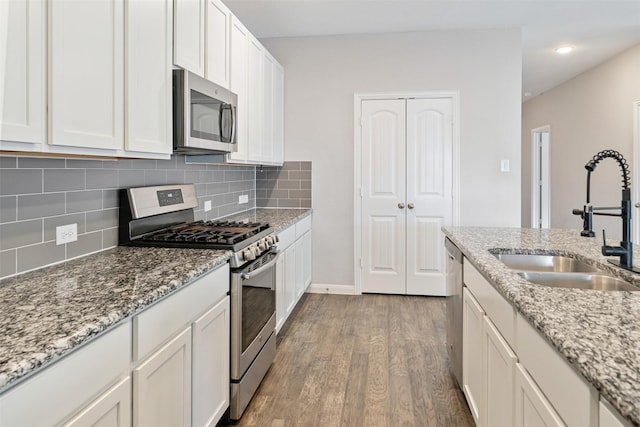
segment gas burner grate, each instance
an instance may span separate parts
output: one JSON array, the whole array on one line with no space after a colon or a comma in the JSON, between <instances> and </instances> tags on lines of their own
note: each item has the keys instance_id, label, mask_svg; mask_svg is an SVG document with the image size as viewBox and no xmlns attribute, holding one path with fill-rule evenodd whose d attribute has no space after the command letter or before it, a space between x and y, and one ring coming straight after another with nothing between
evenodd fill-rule
<instances>
[{"instance_id":1,"label":"gas burner grate","mask_svg":"<svg viewBox=\"0 0 640 427\"><path fill-rule=\"evenodd\" d=\"M187 243L191 242L199 244L212 244L230 247L250 238L270 228L269 223L247 223L231 221L198 221L190 223L177 225L146 235L142 240L153 242L176 242Z\"/></svg>"}]
</instances>

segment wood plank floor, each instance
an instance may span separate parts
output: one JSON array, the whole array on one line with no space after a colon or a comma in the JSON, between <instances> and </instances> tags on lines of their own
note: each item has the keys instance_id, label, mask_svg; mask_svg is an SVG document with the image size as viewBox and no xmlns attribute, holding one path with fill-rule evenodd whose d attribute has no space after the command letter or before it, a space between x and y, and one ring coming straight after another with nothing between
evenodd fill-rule
<instances>
[{"instance_id":1,"label":"wood plank floor","mask_svg":"<svg viewBox=\"0 0 640 427\"><path fill-rule=\"evenodd\" d=\"M278 336L276 359L239 423L239 427L305 427L450 426L474 426L473 421L464 398L449 370L446 348L445 303L443 298L376 295L349 296L341 295L305 294Z\"/></svg>"}]
</instances>

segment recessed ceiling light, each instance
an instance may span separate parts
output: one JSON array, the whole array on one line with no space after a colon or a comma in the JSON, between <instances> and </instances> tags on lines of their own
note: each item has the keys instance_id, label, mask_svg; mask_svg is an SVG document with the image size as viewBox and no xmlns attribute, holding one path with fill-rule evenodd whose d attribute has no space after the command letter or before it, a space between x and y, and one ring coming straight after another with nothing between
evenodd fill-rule
<instances>
[{"instance_id":1,"label":"recessed ceiling light","mask_svg":"<svg viewBox=\"0 0 640 427\"><path fill-rule=\"evenodd\" d=\"M565 45L567 46L561 46L555 49L556 53L563 55L572 52L574 48L571 46Z\"/></svg>"}]
</instances>

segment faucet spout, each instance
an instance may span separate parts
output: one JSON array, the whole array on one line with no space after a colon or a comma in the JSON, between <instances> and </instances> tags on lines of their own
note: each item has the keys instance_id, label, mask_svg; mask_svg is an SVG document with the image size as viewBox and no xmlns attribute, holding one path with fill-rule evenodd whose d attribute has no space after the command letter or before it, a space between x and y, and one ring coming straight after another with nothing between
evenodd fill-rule
<instances>
[{"instance_id":1,"label":"faucet spout","mask_svg":"<svg viewBox=\"0 0 640 427\"><path fill-rule=\"evenodd\" d=\"M585 166L587 170L587 180L586 203L582 210L576 209L572 212L576 215L580 215L583 220L583 227L582 236L592 237L596 234L592 232L592 215L598 215L619 216L622 220L622 240L619 246L607 246L605 232L603 229L603 239L602 254L606 256L618 256L620 261L608 261L623 268L634 271L633 264L633 245L631 239L631 197L629 168L627 163L622 154L614 150L605 150L596 154ZM616 160L620 167L622 175L622 199L620 207L593 207L590 202L590 180L591 174L595 169L599 162L606 158L612 158ZM609 210L612 209L619 209L621 213L617 214L593 212L596 210Z\"/></svg>"}]
</instances>

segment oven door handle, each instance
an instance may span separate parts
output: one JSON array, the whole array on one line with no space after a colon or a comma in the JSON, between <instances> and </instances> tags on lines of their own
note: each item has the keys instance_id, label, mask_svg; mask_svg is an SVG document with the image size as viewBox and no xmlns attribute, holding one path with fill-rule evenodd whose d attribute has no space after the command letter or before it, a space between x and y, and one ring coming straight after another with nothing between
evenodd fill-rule
<instances>
[{"instance_id":1,"label":"oven door handle","mask_svg":"<svg viewBox=\"0 0 640 427\"><path fill-rule=\"evenodd\" d=\"M259 274L268 269L272 267L277 261L279 257L280 253L278 251L277 254L271 261L257 269L247 273L240 273L241 279L246 280L250 279L255 275Z\"/></svg>"}]
</instances>

